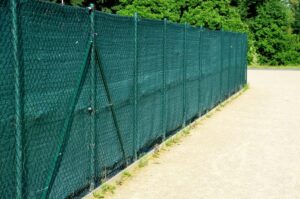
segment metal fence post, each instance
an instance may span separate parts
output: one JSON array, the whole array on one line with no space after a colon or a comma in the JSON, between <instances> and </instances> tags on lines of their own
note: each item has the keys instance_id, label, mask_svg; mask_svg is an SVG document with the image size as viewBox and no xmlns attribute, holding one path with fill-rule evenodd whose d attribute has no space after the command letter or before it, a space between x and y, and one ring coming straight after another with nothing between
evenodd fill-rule
<instances>
[{"instance_id":1,"label":"metal fence post","mask_svg":"<svg viewBox=\"0 0 300 199\"><path fill-rule=\"evenodd\" d=\"M105 75L105 73L103 65L101 61L100 54L99 50L96 47L96 40L95 42L95 52L96 62L97 62L100 74L99 74L101 79L103 83L105 93L107 97L108 105L109 109L110 109L114 125L116 129L116 132L117 136L120 146L125 166L128 166L127 157L124 145L124 142L123 142L121 133L117 118L115 108L112 97L110 93L107 79Z\"/></svg>"},{"instance_id":2,"label":"metal fence post","mask_svg":"<svg viewBox=\"0 0 300 199\"><path fill-rule=\"evenodd\" d=\"M220 93L219 102L220 104L223 100L223 95L222 97L223 92L222 87L223 83L222 85L223 77L223 31L221 28L220 35L221 33L220 38L221 36L220 46L221 50L220 48L220 58L221 56L220 64L221 68L220 66Z\"/></svg>"},{"instance_id":3,"label":"metal fence post","mask_svg":"<svg viewBox=\"0 0 300 199\"><path fill-rule=\"evenodd\" d=\"M134 15L134 50L135 48L134 55L134 120L133 129L134 131L133 136L134 160L137 160L137 151L139 138L138 133L138 74L138 56L137 33L138 29L137 31L138 14L136 12Z\"/></svg>"},{"instance_id":4,"label":"metal fence post","mask_svg":"<svg viewBox=\"0 0 300 199\"><path fill-rule=\"evenodd\" d=\"M208 74L209 83L210 91L210 95L209 110L211 110L214 106L214 100L213 102L214 96L213 97L214 92L212 80L215 80L213 79L215 74L214 74L215 72L213 67L213 72ZM212 30L208 30L209 37L214 36L213 33L215 32Z\"/></svg>"},{"instance_id":5,"label":"metal fence post","mask_svg":"<svg viewBox=\"0 0 300 199\"><path fill-rule=\"evenodd\" d=\"M186 126L186 46L187 40L186 42L187 28L187 24L185 21L184 28L184 44L183 48L184 46L183 55L183 125L182 125L183 127Z\"/></svg>"},{"instance_id":6,"label":"metal fence post","mask_svg":"<svg viewBox=\"0 0 300 199\"><path fill-rule=\"evenodd\" d=\"M237 47L239 47L237 57L237 78L238 76L237 87L239 91L241 87L239 86L241 85L240 82L241 82L240 80L241 74L240 76L241 72L240 73L242 65L241 62L241 57L242 51L240 47L241 47L241 38L240 40L241 36L240 33L238 33L237 38Z\"/></svg>"},{"instance_id":7,"label":"metal fence post","mask_svg":"<svg viewBox=\"0 0 300 199\"><path fill-rule=\"evenodd\" d=\"M24 178L23 165L24 161L23 146L23 115L24 102L23 99L23 71L21 62L20 57L21 52L20 51L20 41L18 23L19 25L19 15L18 17L19 9L19 0L10 0L10 6L12 17L12 35L13 57L13 63L15 79L15 86L14 84L15 90L15 148L16 152L15 156L16 170L15 176L16 180L16 193L15 198L20 199L24 198L24 181L23 183Z\"/></svg>"},{"instance_id":8,"label":"metal fence post","mask_svg":"<svg viewBox=\"0 0 300 199\"><path fill-rule=\"evenodd\" d=\"M238 48L237 50L238 42L237 43L238 36L237 38L238 34L239 33L235 33L235 76L234 74L235 78L235 91L234 89L235 93L238 89L238 84L237 86L238 82L237 76L238 70L238 63L237 59L238 53Z\"/></svg>"},{"instance_id":9,"label":"metal fence post","mask_svg":"<svg viewBox=\"0 0 300 199\"><path fill-rule=\"evenodd\" d=\"M77 102L78 102L87 73L89 67L90 61L90 56L92 45L90 42L84 57L84 60L80 69L78 80L76 83L75 91L68 104L67 103L68 109L66 115L65 120L60 133L61 137L60 138L60 142L58 146L56 146L55 156L53 162L50 162L48 175L45 178L45 189L43 190L41 198L44 199L48 199L53 186L61 164L70 136L70 132L74 117L74 111L76 107Z\"/></svg>"},{"instance_id":10,"label":"metal fence post","mask_svg":"<svg viewBox=\"0 0 300 199\"><path fill-rule=\"evenodd\" d=\"M165 59L166 43L166 32L167 20L168 19L164 18L163 35L163 93L162 91L163 96L163 100L162 115L162 129L163 133L162 140L164 141L166 137L166 107L167 103L166 96L166 63Z\"/></svg>"},{"instance_id":11,"label":"metal fence post","mask_svg":"<svg viewBox=\"0 0 300 199\"><path fill-rule=\"evenodd\" d=\"M241 48L240 53L240 59L239 63L240 63L239 69L240 67L239 72L239 89L241 89L243 84L243 77L242 79L244 68L244 63L243 65L244 61L243 59L244 55L244 47L243 36L240 32L239 40L240 48Z\"/></svg>"},{"instance_id":12,"label":"metal fence post","mask_svg":"<svg viewBox=\"0 0 300 199\"><path fill-rule=\"evenodd\" d=\"M244 74L244 84L247 84L247 69L248 61L247 57L248 49L248 36L249 35L245 34L245 39L244 37L245 41L245 56L244 54L245 58L245 62L244 71L245 69Z\"/></svg>"},{"instance_id":13,"label":"metal fence post","mask_svg":"<svg viewBox=\"0 0 300 199\"><path fill-rule=\"evenodd\" d=\"M92 45L91 54L91 62L90 60L91 68L91 105L89 109L90 109L91 117L91 136L90 151L91 149L90 166L91 174L90 191L92 191L95 187L95 141L96 133L95 135L96 129L96 123L95 119L96 109L96 80L95 53L95 41L94 43L95 37L95 33L94 12L94 4L91 3L89 8L90 10L90 17L91 41Z\"/></svg>"},{"instance_id":14,"label":"metal fence post","mask_svg":"<svg viewBox=\"0 0 300 199\"><path fill-rule=\"evenodd\" d=\"M232 91L231 84L231 78L230 80L232 67L231 63L232 47L233 49L232 44L232 33L230 32L228 32L229 42L230 47L228 55L229 55L228 60L229 65L228 68L228 89L227 98L229 97Z\"/></svg>"},{"instance_id":15,"label":"metal fence post","mask_svg":"<svg viewBox=\"0 0 300 199\"><path fill-rule=\"evenodd\" d=\"M202 54L202 50L201 50L202 48L201 37L202 39L201 35L202 37L201 31L202 33L202 29L200 26L199 33L199 44L198 51L199 51L198 53L199 57L197 58L199 58L198 62L199 60L199 65L198 82L198 117L202 116L201 115L201 104L200 106L201 102L201 85L202 77L201 79L202 73L202 60L201 58Z\"/></svg>"}]
</instances>

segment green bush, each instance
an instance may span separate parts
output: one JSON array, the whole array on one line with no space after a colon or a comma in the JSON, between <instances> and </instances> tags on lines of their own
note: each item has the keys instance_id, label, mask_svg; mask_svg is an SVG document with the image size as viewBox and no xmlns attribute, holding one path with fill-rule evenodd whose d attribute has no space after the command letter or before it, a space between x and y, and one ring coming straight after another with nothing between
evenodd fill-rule
<instances>
[{"instance_id":1,"label":"green bush","mask_svg":"<svg viewBox=\"0 0 300 199\"><path fill-rule=\"evenodd\" d=\"M278 65L295 64L299 64L299 40L296 35L291 34L288 30L291 24L292 20L290 10L279 0L270 0L265 3L258 8L257 15L255 19L250 23L250 27L254 35L255 42L254 44L257 50L258 56L258 60L260 64Z\"/></svg>"}]
</instances>

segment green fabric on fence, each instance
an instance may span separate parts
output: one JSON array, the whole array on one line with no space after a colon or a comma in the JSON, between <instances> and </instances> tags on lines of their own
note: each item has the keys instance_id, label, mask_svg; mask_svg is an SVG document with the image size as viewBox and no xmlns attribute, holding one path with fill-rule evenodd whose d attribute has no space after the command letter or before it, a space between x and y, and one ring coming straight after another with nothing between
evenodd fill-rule
<instances>
[{"instance_id":1,"label":"green fabric on fence","mask_svg":"<svg viewBox=\"0 0 300 199\"><path fill-rule=\"evenodd\" d=\"M164 26L163 21L158 21L142 19L138 19L137 28L137 37L138 39L137 48L138 83L138 135L138 148L149 147L154 140L162 136L162 114L163 86L163 42L164 34L163 30Z\"/></svg>"},{"instance_id":2,"label":"green fabric on fence","mask_svg":"<svg viewBox=\"0 0 300 199\"><path fill-rule=\"evenodd\" d=\"M200 57L199 59L200 53L199 51L200 47L199 42L200 34L200 30L199 28L191 27L188 26L187 28L185 57L186 73L186 94L185 92L186 98L186 119L189 120L198 115L199 111L198 108L198 104L200 100L198 98L200 89L199 89L200 63L199 65Z\"/></svg>"},{"instance_id":3,"label":"green fabric on fence","mask_svg":"<svg viewBox=\"0 0 300 199\"><path fill-rule=\"evenodd\" d=\"M55 160L58 155L56 153L62 140L62 130L64 122L66 118L71 99L76 89L76 82L78 81L81 67L85 52L90 40L89 23L89 18L87 10L83 9L75 9L71 7L65 7L55 4L44 3L36 1L29 1L20 5L20 13L21 16L20 27L22 31L24 80L24 117L25 121L24 130L26 169L25 178L26 183L25 194L27 198L40 198L42 193L48 185L46 179L48 175L52 175L51 170L51 165ZM89 120L89 114L86 109L89 105L90 89L89 73L88 73L77 104L74 113L74 121L71 130L69 143L67 146L64 157L51 193L51 198L57 198L66 196L74 191L84 184L88 184L89 172L89 133L90 129ZM68 179L68 183L63 183Z\"/></svg>"},{"instance_id":4,"label":"green fabric on fence","mask_svg":"<svg viewBox=\"0 0 300 199\"><path fill-rule=\"evenodd\" d=\"M175 130L183 125L183 79L184 45L184 26L178 24L168 23L166 31L167 39L166 37L165 55L166 73L167 77L166 81L166 85L167 93L166 91L167 99L167 104L166 108L167 114L167 132Z\"/></svg>"},{"instance_id":5,"label":"green fabric on fence","mask_svg":"<svg viewBox=\"0 0 300 199\"><path fill-rule=\"evenodd\" d=\"M15 89L14 84L15 80L13 62L14 62L13 57L12 32L11 34L12 22L12 14L10 8L10 2L6 0L0 0L0 196L6 198L10 199L15 197L16 176L15 160L16 162L15 155L16 150L15 147L15 132L14 128L15 100Z\"/></svg>"},{"instance_id":6,"label":"green fabric on fence","mask_svg":"<svg viewBox=\"0 0 300 199\"><path fill-rule=\"evenodd\" d=\"M19 192L23 198L63 198L77 195L84 192L108 178L127 164L132 162L156 144L169 135L224 100L237 91L246 83L247 73L247 38L245 34L220 31L212 31L202 28L162 21L120 16L102 13L84 8L65 6L33 0L0 0L0 158L0 194L3 199L16 198ZM16 114L18 110L16 89L15 85L17 80L14 55L14 38L18 36L18 59L21 69L20 102L24 102L19 107L25 111L20 118L24 118L21 128L21 139L17 138ZM22 159L17 158L16 140L22 140ZM12 9L12 1L18 4L17 10ZM18 24L18 31L13 28L14 23ZM13 14L19 16L14 19ZM22 171L18 176L18 169ZM17 182L22 182L20 187Z\"/></svg>"}]
</instances>

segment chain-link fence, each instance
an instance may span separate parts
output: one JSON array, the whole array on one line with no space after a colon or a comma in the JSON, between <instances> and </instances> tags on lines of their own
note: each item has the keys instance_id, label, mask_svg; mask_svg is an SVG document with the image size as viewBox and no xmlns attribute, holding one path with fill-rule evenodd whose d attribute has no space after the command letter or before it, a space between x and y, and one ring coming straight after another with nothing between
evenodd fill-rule
<instances>
[{"instance_id":1,"label":"chain-link fence","mask_svg":"<svg viewBox=\"0 0 300 199\"><path fill-rule=\"evenodd\" d=\"M78 8L31 0L0 0L0 198L6 199L17 198L59 198L72 197L93 188L139 157L155 144L212 108L240 89L246 82L246 68L247 38L245 34L220 31L211 31L201 28L161 21L105 14L85 8Z\"/></svg>"}]
</instances>

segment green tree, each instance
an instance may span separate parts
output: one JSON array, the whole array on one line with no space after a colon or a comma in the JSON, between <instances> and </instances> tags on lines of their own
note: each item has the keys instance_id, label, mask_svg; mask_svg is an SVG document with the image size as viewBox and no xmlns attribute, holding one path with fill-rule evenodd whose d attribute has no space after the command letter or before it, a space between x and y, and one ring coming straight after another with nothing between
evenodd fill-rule
<instances>
[{"instance_id":1,"label":"green tree","mask_svg":"<svg viewBox=\"0 0 300 199\"><path fill-rule=\"evenodd\" d=\"M258 12L258 8L266 2L269 0L232 0L232 4L238 6L238 7L240 11L241 17L244 19L248 19L255 18L257 16Z\"/></svg>"},{"instance_id":2,"label":"green tree","mask_svg":"<svg viewBox=\"0 0 300 199\"><path fill-rule=\"evenodd\" d=\"M81 6L83 2L83 0L63 0L64 4L76 6L76 5ZM58 3L61 3L63 1L61 0L50 0L50 1Z\"/></svg>"},{"instance_id":3,"label":"green tree","mask_svg":"<svg viewBox=\"0 0 300 199\"><path fill-rule=\"evenodd\" d=\"M184 10L181 22L187 22L192 25L201 26L211 29L218 30L222 29L225 30L244 32L247 32L248 28L246 24L242 20L239 14L238 9L232 6L230 0L205 0L201 1L195 0L187 0L187 9Z\"/></svg>"},{"instance_id":4,"label":"green tree","mask_svg":"<svg viewBox=\"0 0 300 199\"><path fill-rule=\"evenodd\" d=\"M295 17L294 21L293 28L294 33L300 35L300 1L299 4L295 12Z\"/></svg>"},{"instance_id":5,"label":"green tree","mask_svg":"<svg viewBox=\"0 0 300 199\"><path fill-rule=\"evenodd\" d=\"M247 24L243 21L239 12L238 6L238 2L234 3L229 0L204 0L200 1L196 0L186 0L186 9L184 9L182 17L180 22L187 22L192 25L201 26L205 27L209 29L218 30L222 29L226 31L247 32L249 40L248 45L249 49L248 58L248 62L251 63L253 59L253 55L255 51L252 32L250 32Z\"/></svg>"},{"instance_id":6,"label":"green tree","mask_svg":"<svg viewBox=\"0 0 300 199\"><path fill-rule=\"evenodd\" d=\"M255 47L256 45L259 61L260 63L265 64L278 65L278 64L282 65L292 63L297 63L297 56L300 54L297 52L298 46L296 38L288 32L288 30L291 24L291 16L290 11L286 5L284 5L282 1L278 0L269 0L259 7L257 11L257 16L250 24L251 29L254 34L255 38ZM289 57L286 55L291 55Z\"/></svg>"},{"instance_id":7,"label":"green tree","mask_svg":"<svg viewBox=\"0 0 300 199\"><path fill-rule=\"evenodd\" d=\"M184 5L184 0L120 0L122 7L123 8L118 11L117 10L117 14L129 16L133 16L136 11L141 17L153 19L161 19L166 18L171 21L175 22L179 22L180 20L181 7Z\"/></svg>"},{"instance_id":8,"label":"green tree","mask_svg":"<svg viewBox=\"0 0 300 199\"><path fill-rule=\"evenodd\" d=\"M274 64L280 64L299 63L299 36L291 34L293 32L299 35L299 0L64 0L66 4L81 6L87 6L91 3L95 3L96 9L104 12L115 13L128 16L133 16L136 11L141 17L155 19L161 19L166 18L170 21L181 23L186 22L195 26L202 26L209 29L218 30L222 29L227 31L248 32L249 44L248 62L250 63L254 56L258 58L259 63L276 65ZM49 0L59 2L62 0Z\"/></svg>"},{"instance_id":9,"label":"green tree","mask_svg":"<svg viewBox=\"0 0 300 199\"><path fill-rule=\"evenodd\" d=\"M105 12L112 13L116 13L116 11L122 9L122 8L121 4L119 0L64 0L64 3L68 5L78 6L82 6L86 7L90 5L92 3L95 5L96 9ZM58 3L61 3L62 0L50 0L50 1Z\"/></svg>"}]
</instances>

